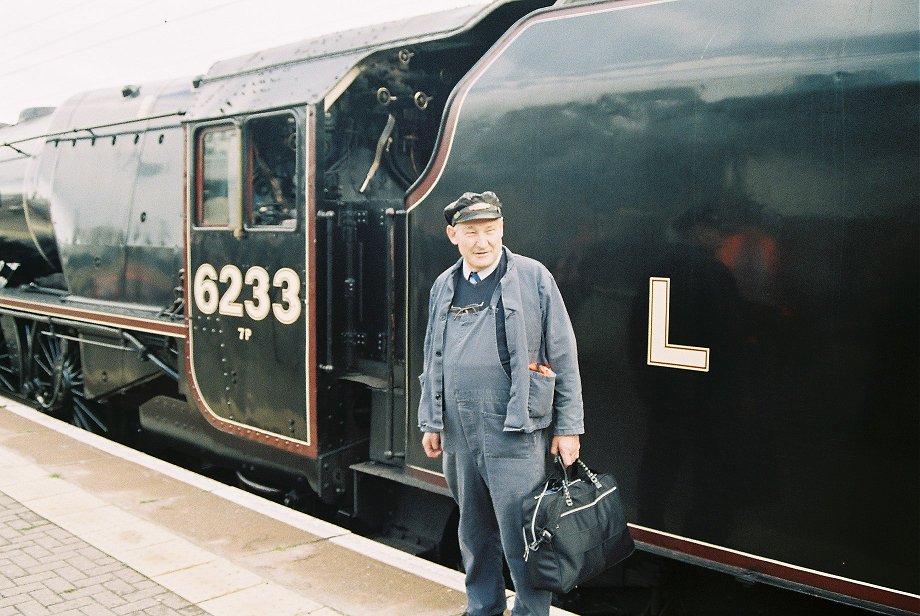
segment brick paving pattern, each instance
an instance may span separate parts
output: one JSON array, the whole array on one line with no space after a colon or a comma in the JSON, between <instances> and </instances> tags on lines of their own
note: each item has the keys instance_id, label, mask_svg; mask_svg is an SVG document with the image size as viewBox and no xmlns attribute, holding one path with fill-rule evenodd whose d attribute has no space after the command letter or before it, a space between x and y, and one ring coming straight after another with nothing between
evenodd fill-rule
<instances>
[{"instance_id":1,"label":"brick paving pattern","mask_svg":"<svg viewBox=\"0 0 920 616\"><path fill-rule=\"evenodd\" d=\"M206 612L61 528L44 519L0 491L0 616L11 614L71 616L179 615L184 616L202 615Z\"/></svg>"}]
</instances>

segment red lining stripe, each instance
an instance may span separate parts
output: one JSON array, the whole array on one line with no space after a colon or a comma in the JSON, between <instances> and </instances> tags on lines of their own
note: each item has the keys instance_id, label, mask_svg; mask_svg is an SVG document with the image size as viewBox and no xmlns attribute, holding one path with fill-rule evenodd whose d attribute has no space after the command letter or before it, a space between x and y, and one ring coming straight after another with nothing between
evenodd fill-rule
<instances>
[{"instance_id":1,"label":"red lining stripe","mask_svg":"<svg viewBox=\"0 0 920 616\"><path fill-rule=\"evenodd\" d=\"M886 606L913 612L920 612L920 596L874 585L753 555L643 527L629 524L631 534L635 540L735 568L757 572L771 577Z\"/></svg>"},{"instance_id":2,"label":"red lining stripe","mask_svg":"<svg viewBox=\"0 0 920 616\"><path fill-rule=\"evenodd\" d=\"M186 328L185 323L169 323L153 319L146 319L104 312L100 312L38 302L31 302L9 298L0 298L0 306L12 309L55 317L67 318L78 321L118 328L135 330L156 333L173 337L186 338Z\"/></svg>"}]
</instances>

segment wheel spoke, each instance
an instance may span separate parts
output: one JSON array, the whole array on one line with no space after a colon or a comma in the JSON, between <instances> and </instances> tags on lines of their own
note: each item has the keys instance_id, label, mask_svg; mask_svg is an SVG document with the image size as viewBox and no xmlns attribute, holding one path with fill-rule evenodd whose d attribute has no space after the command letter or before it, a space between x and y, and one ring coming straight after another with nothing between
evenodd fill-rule
<instances>
[{"instance_id":1,"label":"wheel spoke","mask_svg":"<svg viewBox=\"0 0 920 616\"><path fill-rule=\"evenodd\" d=\"M39 366L45 373L46 375L50 376L53 372L52 368L44 363L41 358L35 356L35 364Z\"/></svg>"},{"instance_id":2,"label":"wheel spoke","mask_svg":"<svg viewBox=\"0 0 920 616\"><path fill-rule=\"evenodd\" d=\"M92 412L87 404L81 400L75 398L73 401L76 414L83 414L94 422L102 432L107 433L108 429L107 425L98 418L96 414ZM89 430L91 428L85 428Z\"/></svg>"},{"instance_id":3,"label":"wheel spoke","mask_svg":"<svg viewBox=\"0 0 920 616\"><path fill-rule=\"evenodd\" d=\"M41 335L39 339L39 346L47 363L53 366L57 355L56 351L53 347L53 340L43 335Z\"/></svg>"},{"instance_id":4,"label":"wheel spoke","mask_svg":"<svg viewBox=\"0 0 920 616\"><path fill-rule=\"evenodd\" d=\"M89 425L80 412L77 412L75 408L71 416L71 422L76 426L84 430L90 431Z\"/></svg>"}]
</instances>

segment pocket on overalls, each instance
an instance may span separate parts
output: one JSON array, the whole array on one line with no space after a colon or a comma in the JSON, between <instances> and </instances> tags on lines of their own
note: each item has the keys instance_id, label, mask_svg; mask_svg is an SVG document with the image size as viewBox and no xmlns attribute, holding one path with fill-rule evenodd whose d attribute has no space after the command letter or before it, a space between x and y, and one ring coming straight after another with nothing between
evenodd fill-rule
<instances>
[{"instance_id":1,"label":"pocket on overalls","mask_svg":"<svg viewBox=\"0 0 920 616\"><path fill-rule=\"evenodd\" d=\"M458 397L457 403L460 414L467 426L475 425L480 434L478 440L482 445L482 453L486 458L525 458L532 454L535 442L534 435L521 432L504 432L504 425L507 411L508 397L507 391L480 391L466 392ZM466 429L467 439L471 437L470 430Z\"/></svg>"},{"instance_id":2,"label":"pocket on overalls","mask_svg":"<svg viewBox=\"0 0 920 616\"><path fill-rule=\"evenodd\" d=\"M547 375L534 370L529 370L529 381L528 414L533 419L541 419L550 415L552 411L554 396L555 374Z\"/></svg>"},{"instance_id":3,"label":"pocket on overalls","mask_svg":"<svg viewBox=\"0 0 920 616\"><path fill-rule=\"evenodd\" d=\"M484 456L490 458L515 459L524 459L534 455L536 444L536 433L527 433L520 431L504 431L505 414L497 415L483 413L484 445Z\"/></svg>"}]
</instances>

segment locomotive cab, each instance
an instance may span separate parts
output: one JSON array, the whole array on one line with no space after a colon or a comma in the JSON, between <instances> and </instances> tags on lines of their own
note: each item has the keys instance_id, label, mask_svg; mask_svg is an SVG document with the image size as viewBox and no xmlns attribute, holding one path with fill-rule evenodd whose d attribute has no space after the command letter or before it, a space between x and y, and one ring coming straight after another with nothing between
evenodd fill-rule
<instances>
[{"instance_id":1,"label":"locomotive cab","mask_svg":"<svg viewBox=\"0 0 920 616\"><path fill-rule=\"evenodd\" d=\"M407 441L416 433L409 425L404 385L405 287L404 193L421 174L435 148L442 112L457 82L512 22L539 6L533 2L513 2L487 7L469 7L388 24L384 41L374 29L358 30L220 62L196 82L195 97L183 119L187 157L184 255L186 336L178 386L186 404L162 395L140 407L142 427L191 444L204 438L210 451L238 458L240 447L249 453L240 478L273 494L295 481L294 499L308 491L326 502L339 502L358 478L369 483L381 475L405 485L419 484L406 462ZM447 494L438 476L418 485Z\"/></svg>"}]
</instances>

